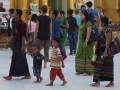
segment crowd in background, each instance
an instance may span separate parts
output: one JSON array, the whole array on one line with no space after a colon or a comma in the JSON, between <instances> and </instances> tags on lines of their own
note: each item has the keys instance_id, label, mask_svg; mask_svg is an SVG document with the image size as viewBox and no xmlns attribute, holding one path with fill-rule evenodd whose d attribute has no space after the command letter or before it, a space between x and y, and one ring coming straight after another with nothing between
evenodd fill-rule
<instances>
[{"instance_id":1,"label":"crowd in background","mask_svg":"<svg viewBox=\"0 0 120 90\"><path fill-rule=\"evenodd\" d=\"M89 76L93 74L93 82L96 82L90 85L93 86L100 86L100 81L110 81L110 83L105 87L110 87L114 86L113 80L114 82L113 63L113 57L115 56L108 56L107 53L111 40L112 36L111 33L111 29L107 27L109 23L109 18L105 16L104 12L100 6L96 7L96 10L92 9L92 7L93 3L89 1L86 5L82 5L80 9L76 10L71 10L71 9L67 11L68 17L65 17L65 13L64 10L56 11L58 10L52 10L49 17L45 14L47 14L47 6L43 5L41 8L41 14L42 15L38 16L35 14L32 15L31 18L28 23L28 27L25 28L25 23L21 20L22 12L21 10L17 9L9 9L10 20L9 18L8 20L9 26L8 31L8 35L12 38L7 42L6 47L7 48L11 45L11 49L13 52L10 73L7 77L3 77L7 80L11 80L13 76L26 76L21 79L29 79L31 78L28 67L26 56L26 54L21 53L26 51L25 50L25 39L28 38L30 39L30 35L32 41L29 41L27 47L27 52L33 53L34 52L32 48L35 45L39 46L40 51L44 47L44 55L49 61L49 49L51 42L53 47L55 46L55 42L59 43L58 47L59 49L55 49L54 53L56 53L60 52L58 56L61 54L63 61L67 58L65 45L66 47L66 40L68 39L69 43L70 51L67 56L74 55L75 57L75 61L76 75L80 75L81 74L85 76ZM99 33L98 40L95 42L89 43L89 40L91 36L92 31L96 26ZM63 81L63 85L67 84L66 80L64 79L63 75L60 69L60 71L54 69L49 72L53 75L54 74L59 76ZM92 65L91 64L91 60L94 55L94 52L97 56L97 58L94 66ZM85 33L87 33L86 37L84 40L83 35ZM53 86L52 80L48 86ZM94 50L94 45L95 47L95 53ZM62 74L62 79L60 74ZM26 31L25 33L25 29L27 29ZM62 64L63 66L64 68L64 64ZM51 77L52 78L55 76ZM41 77L40 80L42 79Z\"/></svg>"}]
</instances>

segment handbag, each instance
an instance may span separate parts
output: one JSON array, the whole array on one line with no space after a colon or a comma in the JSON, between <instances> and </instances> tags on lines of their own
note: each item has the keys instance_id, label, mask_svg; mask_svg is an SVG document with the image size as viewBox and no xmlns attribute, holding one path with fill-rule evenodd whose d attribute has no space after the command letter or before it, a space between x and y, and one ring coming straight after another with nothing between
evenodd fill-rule
<instances>
[{"instance_id":1,"label":"handbag","mask_svg":"<svg viewBox=\"0 0 120 90\"><path fill-rule=\"evenodd\" d=\"M107 52L108 56L113 56L118 53L120 52L120 41L119 37L115 36L117 37L111 38L111 40L110 45L108 51ZM111 37L113 37L112 31L111 33ZM106 29L107 32L107 29L111 29L109 28ZM105 31L105 35L106 37L106 33Z\"/></svg>"},{"instance_id":2,"label":"handbag","mask_svg":"<svg viewBox=\"0 0 120 90\"><path fill-rule=\"evenodd\" d=\"M96 26L97 25L95 25L91 33L90 37L88 41L88 44L92 43L98 40L99 34L99 32ZM86 40L87 33L87 29L86 32L82 34L83 39ZM85 28L88 28L86 26L85 24Z\"/></svg>"},{"instance_id":3,"label":"handbag","mask_svg":"<svg viewBox=\"0 0 120 90\"><path fill-rule=\"evenodd\" d=\"M112 41L111 40L110 44L107 54L109 55L107 56L112 56L120 52L120 39L118 37L114 37Z\"/></svg>"},{"instance_id":4,"label":"handbag","mask_svg":"<svg viewBox=\"0 0 120 90\"><path fill-rule=\"evenodd\" d=\"M33 39L31 33L28 33L27 42L29 43L33 41ZM31 19L30 21L30 32L31 30Z\"/></svg>"}]
</instances>

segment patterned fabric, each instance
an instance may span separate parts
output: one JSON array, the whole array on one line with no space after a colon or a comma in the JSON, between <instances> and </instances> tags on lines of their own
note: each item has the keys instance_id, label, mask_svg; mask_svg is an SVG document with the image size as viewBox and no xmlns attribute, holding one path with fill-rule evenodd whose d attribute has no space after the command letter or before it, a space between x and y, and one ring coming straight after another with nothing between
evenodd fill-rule
<instances>
[{"instance_id":1,"label":"patterned fabric","mask_svg":"<svg viewBox=\"0 0 120 90\"><path fill-rule=\"evenodd\" d=\"M61 60L62 58L61 53L59 48L55 48L57 49L53 49L51 57L50 64L51 68L53 68L60 69L61 65Z\"/></svg>"},{"instance_id":2,"label":"patterned fabric","mask_svg":"<svg viewBox=\"0 0 120 90\"><path fill-rule=\"evenodd\" d=\"M114 81L114 77L113 79L114 75L114 72L113 74L114 67L113 69L114 65L113 60L113 56L108 56L107 58L103 59L101 58L103 54L106 47L106 34L109 32L111 32L111 29L105 29L107 30L103 30L100 35L100 39L98 41L99 45L97 45L96 53L98 54L97 60L96 60L94 68L94 73L93 82L97 82L99 78L101 82L102 81Z\"/></svg>"},{"instance_id":3,"label":"patterned fabric","mask_svg":"<svg viewBox=\"0 0 120 90\"><path fill-rule=\"evenodd\" d=\"M34 68L33 70L34 76L38 76L41 75L41 69L36 69Z\"/></svg>"},{"instance_id":4,"label":"patterned fabric","mask_svg":"<svg viewBox=\"0 0 120 90\"><path fill-rule=\"evenodd\" d=\"M88 45L86 48L83 48L84 40L82 36L82 34L86 32L86 27L88 27L92 25L90 22L86 22L88 23L84 23L80 26L80 30L78 36L79 34L78 38L77 49L75 59L75 65L76 71L78 74L82 74L86 73L89 74L93 74L93 67L90 63L91 60L93 55L93 43L89 44Z\"/></svg>"},{"instance_id":5,"label":"patterned fabric","mask_svg":"<svg viewBox=\"0 0 120 90\"><path fill-rule=\"evenodd\" d=\"M14 40L17 41L15 40L21 41L22 40L22 36L25 37L26 37L26 31L27 27L26 29L27 26L25 22L23 22L20 18L15 24L13 28L13 32Z\"/></svg>"},{"instance_id":6,"label":"patterned fabric","mask_svg":"<svg viewBox=\"0 0 120 90\"><path fill-rule=\"evenodd\" d=\"M60 43L59 46L58 46L61 52L62 58L64 61L67 57L67 56L64 51L64 49ZM53 41L55 37L52 37L51 42L52 45L52 41Z\"/></svg>"},{"instance_id":7,"label":"patterned fabric","mask_svg":"<svg viewBox=\"0 0 120 90\"><path fill-rule=\"evenodd\" d=\"M61 69L57 69L51 68L50 75L50 79L53 83L57 75L62 81L64 78L64 76Z\"/></svg>"}]
</instances>

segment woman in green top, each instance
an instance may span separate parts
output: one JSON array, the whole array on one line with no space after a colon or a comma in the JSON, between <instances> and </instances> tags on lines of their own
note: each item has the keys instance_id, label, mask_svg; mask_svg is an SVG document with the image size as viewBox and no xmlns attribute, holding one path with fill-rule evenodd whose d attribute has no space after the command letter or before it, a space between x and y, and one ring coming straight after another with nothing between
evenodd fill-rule
<instances>
[{"instance_id":1,"label":"woman in green top","mask_svg":"<svg viewBox=\"0 0 120 90\"><path fill-rule=\"evenodd\" d=\"M88 45L88 40L89 40L92 29L92 25L90 21L89 20L88 12L85 10L80 11L82 12L81 17L81 18L83 22L83 23L80 27L80 29L78 39L77 50L75 58L75 65L76 71L76 75L83 74L84 76L88 76L92 74L93 74L93 68L91 64L90 63L91 58L92 60L93 52L93 48L94 44L93 43L89 44ZM84 33L87 32L86 40L83 39L82 34Z\"/></svg>"},{"instance_id":2,"label":"woman in green top","mask_svg":"<svg viewBox=\"0 0 120 90\"><path fill-rule=\"evenodd\" d=\"M59 13L60 23L60 27L63 33L63 35L60 40L60 42L66 53L65 46L67 35L67 28L69 28L68 20L65 18L65 12L62 10L60 10Z\"/></svg>"}]
</instances>

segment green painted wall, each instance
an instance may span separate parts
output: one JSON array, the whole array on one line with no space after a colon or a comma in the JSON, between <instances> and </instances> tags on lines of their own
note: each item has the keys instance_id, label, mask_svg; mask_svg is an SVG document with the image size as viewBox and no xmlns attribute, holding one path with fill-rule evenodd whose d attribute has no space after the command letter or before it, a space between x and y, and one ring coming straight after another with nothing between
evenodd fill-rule
<instances>
[{"instance_id":1,"label":"green painted wall","mask_svg":"<svg viewBox=\"0 0 120 90\"><path fill-rule=\"evenodd\" d=\"M52 9L55 10L60 10L60 4L61 0L51 0L52 4Z\"/></svg>"},{"instance_id":2,"label":"green painted wall","mask_svg":"<svg viewBox=\"0 0 120 90\"><path fill-rule=\"evenodd\" d=\"M61 10L61 9L65 11L65 15L67 16L67 0L51 0L52 4L52 9L55 10L59 10L57 11Z\"/></svg>"},{"instance_id":3,"label":"green painted wall","mask_svg":"<svg viewBox=\"0 0 120 90\"><path fill-rule=\"evenodd\" d=\"M65 12L65 16L67 16L67 0L61 0L62 2L62 10L66 11Z\"/></svg>"}]
</instances>

